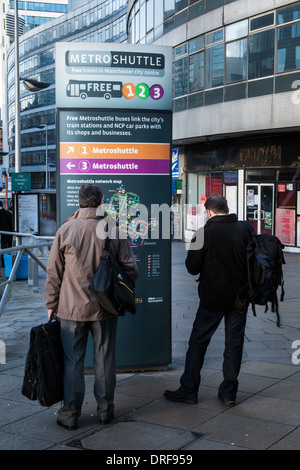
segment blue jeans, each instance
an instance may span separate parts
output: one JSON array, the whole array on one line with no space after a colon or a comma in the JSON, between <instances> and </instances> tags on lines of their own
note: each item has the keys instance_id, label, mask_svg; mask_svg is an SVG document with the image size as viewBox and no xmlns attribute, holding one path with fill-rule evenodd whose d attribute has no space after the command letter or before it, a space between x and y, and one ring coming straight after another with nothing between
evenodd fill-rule
<instances>
[{"instance_id":1,"label":"blue jeans","mask_svg":"<svg viewBox=\"0 0 300 470\"><path fill-rule=\"evenodd\" d=\"M223 317L225 322L225 343L223 369L223 381L219 387L219 392L226 400L235 400L238 387L238 376L240 369L243 351L244 337L246 322L246 314L236 312L235 310L224 312L215 312L199 307L195 319L190 337L188 350L186 355L185 368L184 372L180 380L181 388L188 397L197 398L198 390L200 385L201 377L200 373L204 360L207 348L213 335L218 327Z\"/></svg>"},{"instance_id":2,"label":"blue jeans","mask_svg":"<svg viewBox=\"0 0 300 470\"><path fill-rule=\"evenodd\" d=\"M117 317L103 321L87 322L79 322L60 319L61 329L61 336L64 353L64 405L58 412L59 418L63 424L71 426L77 423L77 420L80 415L85 392L84 367L84 362L89 331L92 335L94 348L94 371L95 375L94 392L97 403L97 411L100 418L105 420L112 417L114 408L114 395L116 383L115 355L116 343Z\"/></svg>"}]
</instances>

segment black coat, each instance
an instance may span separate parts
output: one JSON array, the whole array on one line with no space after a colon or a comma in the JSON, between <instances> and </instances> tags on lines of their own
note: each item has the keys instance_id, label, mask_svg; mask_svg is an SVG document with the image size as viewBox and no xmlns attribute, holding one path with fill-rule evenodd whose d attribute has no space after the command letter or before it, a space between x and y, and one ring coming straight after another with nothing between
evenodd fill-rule
<instances>
[{"instance_id":1,"label":"black coat","mask_svg":"<svg viewBox=\"0 0 300 470\"><path fill-rule=\"evenodd\" d=\"M11 212L5 209L0 209L0 231L5 231L12 232L13 230L13 217ZM12 246L13 235L6 235L2 234L1 237L1 248L7 248Z\"/></svg>"},{"instance_id":2,"label":"black coat","mask_svg":"<svg viewBox=\"0 0 300 470\"><path fill-rule=\"evenodd\" d=\"M248 241L248 236L244 222L239 222L235 214L215 216L210 218L202 229L196 232L196 237L192 242L199 246L199 240L201 244L196 250L190 249L194 246L192 243L186 259L186 266L189 273L193 275L200 274L200 282L198 287L201 307L214 311L225 311L233 308L235 303L238 291L247 283L247 270L246 249ZM204 229L204 245L203 242L203 231Z\"/></svg>"}]
</instances>

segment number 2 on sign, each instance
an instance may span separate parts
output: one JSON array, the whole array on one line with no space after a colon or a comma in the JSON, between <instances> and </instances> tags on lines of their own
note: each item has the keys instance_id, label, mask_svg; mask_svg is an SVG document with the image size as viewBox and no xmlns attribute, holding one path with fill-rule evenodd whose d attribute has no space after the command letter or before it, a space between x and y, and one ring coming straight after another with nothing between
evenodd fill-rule
<instances>
[{"instance_id":1,"label":"number 2 on sign","mask_svg":"<svg viewBox=\"0 0 300 470\"><path fill-rule=\"evenodd\" d=\"M127 83L123 85L122 89L122 93L125 98L129 99L133 99L136 95L135 90L135 86L131 83Z\"/></svg>"}]
</instances>

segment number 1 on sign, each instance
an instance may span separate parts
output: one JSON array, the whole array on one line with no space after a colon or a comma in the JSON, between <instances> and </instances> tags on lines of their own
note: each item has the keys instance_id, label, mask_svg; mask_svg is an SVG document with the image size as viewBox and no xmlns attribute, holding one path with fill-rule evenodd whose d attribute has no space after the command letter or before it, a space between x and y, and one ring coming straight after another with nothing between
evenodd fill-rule
<instances>
[{"instance_id":1,"label":"number 1 on sign","mask_svg":"<svg viewBox=\"0 0 300 470\"><path fill-rule=\"evenodd\" d=\"M125 98L129 99L133 99L136 95L135 90L135 86L131 83L127 83L123 85L122 89L122 93Z\"/></svg>"}]
</instances>

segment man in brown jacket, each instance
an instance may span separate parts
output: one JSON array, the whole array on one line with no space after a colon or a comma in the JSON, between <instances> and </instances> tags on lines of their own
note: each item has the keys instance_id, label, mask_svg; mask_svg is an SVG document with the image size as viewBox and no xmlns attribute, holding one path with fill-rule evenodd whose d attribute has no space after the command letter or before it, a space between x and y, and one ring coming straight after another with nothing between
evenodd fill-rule
<instances>
[{"instance_id":1,"label":"man in brown jacket","mask_svg":"<svg viewBox=\"0 0 300 470\"><path fill-rule=\"evenodd\" d=\"M85 393L84 382L84 360L89 330L91 332L94 345L94 365L95 381L94 392L97 403L97 410L99 418L101 424L107 424L114 417L114 395L116 383L115 356L117 317L108 313L101 308L94 295L89 288L89 283L98 266L100 258L104 251L105 238L98 236L104 233L104 227L107 223L108 216L104 217L103 212L99 207L103 201L103 192L99 187L88 184L81 186L79 193L79 205L80 209L59 228L56 234L48 261L45 295L49 318L53 315L60 319L62 341L64 352L64 405L58 412L57 423L68 429L76 429ZM127 239L117 238L111 238L110 251L127 272L131 279L135 282L138 276L138 270L134 256ZM114 224L114 233L118 235L114 222L110 217L110 225Z\"/></svg>"}]
</instances>

